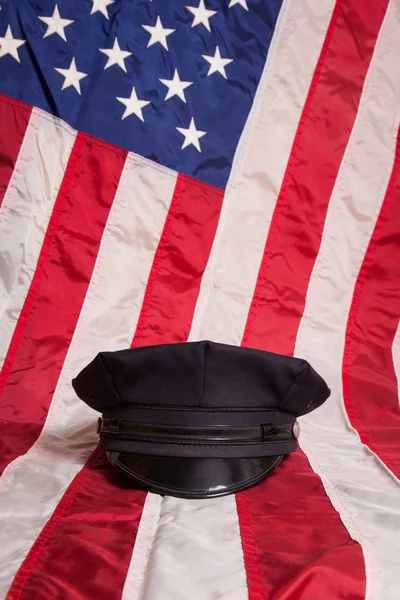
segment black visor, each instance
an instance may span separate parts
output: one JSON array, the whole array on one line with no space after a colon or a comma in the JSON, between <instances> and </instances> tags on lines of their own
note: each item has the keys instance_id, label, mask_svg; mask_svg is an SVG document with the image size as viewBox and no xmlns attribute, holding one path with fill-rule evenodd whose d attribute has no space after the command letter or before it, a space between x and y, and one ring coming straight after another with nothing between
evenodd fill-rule
<instances>
[{"instance_id":1,"label":"black visor","mask_svg":"<svg viewBox=\"0 0 400 600\"><path fill-rule=\"evenodd\" d=\"M152 492L182 498L194 499L211 498L238 492L255 484L266 477L279 465L283 456L267 456L256 458L201 458L149 456L116 452L107 452L108 459L113 466L126 477L134 480L137 485Z\"/></svg>"}]
</instances>

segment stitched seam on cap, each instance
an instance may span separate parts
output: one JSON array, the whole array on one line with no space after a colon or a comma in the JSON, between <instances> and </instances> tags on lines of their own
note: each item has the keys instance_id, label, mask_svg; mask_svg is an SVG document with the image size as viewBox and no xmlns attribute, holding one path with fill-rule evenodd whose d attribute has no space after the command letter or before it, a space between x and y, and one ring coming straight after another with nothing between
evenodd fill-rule
<instances>
[{"instance_id":1,"label":"stitched seam on cap","mask_svg":"<svg viewBox=\"0 0 400 600\"><path fill-rule=\"evenodd\" d=\"M299 374L293 381L282 403L284 405L290 396L291 396L292 392L296 385L298 385L301 379L305 373L306 373L310 366L306 361L305 364L303 368Z\"/></svg>"},{"instance_id":2,"label":"stitched seam on cap","mask_svg":"<svg viewBox=\"0 0 400 600\"><path fill-rule=\"evenodd\" d=\"M116 386L116 384L113 375L111 371L106 364L103 357L101 353L98 355L105 370L109 375L111 379L112 384L117 397L120 403L123 404L123 402Z\"/></svg>"}]
</instances>

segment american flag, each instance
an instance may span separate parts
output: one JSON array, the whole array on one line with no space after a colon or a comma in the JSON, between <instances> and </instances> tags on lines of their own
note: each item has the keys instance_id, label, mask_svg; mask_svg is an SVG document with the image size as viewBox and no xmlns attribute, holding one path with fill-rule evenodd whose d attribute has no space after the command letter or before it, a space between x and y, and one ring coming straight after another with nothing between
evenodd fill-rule
<instances>
[{"instance_id":1,"label":"american flag","mask_svg":"<svg viewBox=\"0 0 400 600\"><path fill-rule=\"evenodd\" d=\"M400 596L400 425L398 380L400 376L400 0L57 0L0 0L0 465L0 598L10 600L398 600ZM70 381L98 352L142 345L204 339L305 357L328 382L333 394L323 407L301 419L300 450L286 458L269 479L237 495L203 501L190 501L144 493L121 483L97 446L96 415L75 396Z\"/></svg>"}]
</instances>

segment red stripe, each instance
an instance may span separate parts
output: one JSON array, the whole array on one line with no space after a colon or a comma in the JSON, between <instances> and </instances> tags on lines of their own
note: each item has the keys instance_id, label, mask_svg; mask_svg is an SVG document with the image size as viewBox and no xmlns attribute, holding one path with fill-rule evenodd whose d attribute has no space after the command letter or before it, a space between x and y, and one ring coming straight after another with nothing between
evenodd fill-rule
<instances>
[{"instance_id":1,"label":"red stripe","mask_svg":"<svg viewBox=\"0 0 400 600\"><path fill-rule=\"evenodd\" d=\"M360 0L337 3L298 129L269 234L243 341L244 345L290 354L294 352L296 334L303 313L309 279L319 248L330 196L357 111L363 84L388 1L366 3ZM237 495L237 502L249 589L249 599L290 600L301 598L364 598L366 581L362 551L358 543L352 541L325 493L319 477L313 473L304 454L299 450L295 455L288 456L277 471L273 486L268 478L262 484Z\"/></svg>"},{"instance_id":2,"label":"red stripe","mask_svg":"<svg viewBox=\"0 0 400 600\"><path fill-rule=\"evenodd\" d=\"M13 172L30 118L32 108L23 103L15 101L7 97L0 94L0 129L1 133L0 140L0 207L1 205Z\"/></svg>"},{"instance_id":3,"label":"red stripe","mask_svg":"<svg viewBox=\"0 0 400 600\"><path fill-rule=\"evenodd\" d=\"M396 375L393 364L392 347L400 316L400 134L397 143L394 165L382 207L356 283L347 327L343 367L343 387L346 410L352 424L359 434L362 442L368 446L393 472L396 476L400 478L400 415Z\"/></svg>"},{"instance_id":4,"label":"red stripe","mask_svg":"<svg viewBox=\"0 0 400 600\"><path fill-rule=\"evenodd\" d=\"M155 258L133 344L139 346L170 342L185 342L189 334L195 305L199 292L202 277L210 252L223 200L223 191L183 175L179 175L169 213Z\"/></svg>"},{"instance_id":5,"label":"red stripe","mask_svg":"<svg viewBox=\"0 0 400 600\"><path fill-rule=\"evenodd\" d=\"M338 0L297 131L292 151L275 209L246 326L243 344L290 354L294 346L297 330L304 310L307 287L320 244L327 209L337 174L355 119L365 78L387 6L389 0L377 0L373 2L362 0Z\"/></svg>"},{"instance_id":6,"label":"red stripe","mask_svg":"<svg viewBox=\"0 0 400 600\"><path fill-rule=\"evenodd\" d=\"M122 576L127 570L145 499L146 493L124 489L121 481L106 460L104 453L97 450L92 455L85 467L75 478L59 503L55 512L41 533L18 572L7 596L7 600L52 600L56 598L65 598L69 600L108 599L120 599L124 580Z\"/></svg>"},{"instance_id":7,"label":"red stripe","mask_svg":"<svg viewBox=\"0 0 400 600\"><path fill-rule=\"evenodd\" d=\"M236 499L242 538L249 592L249 600L328 600L333 599L360 600L365 598L365 577L363 556L360 546L351 539L325 493L319 478L312 472L306 457L302 452L298 451L284 460L271 476L250 490L237 494Z\"/></svg>"},{"instance_id":8,"label":"red stripe","mask_svg":"<svg viewBox=\"0 0 400 600\"><path fill-rule=\"evenodd\" d=\"M144 493L124 485L108 464L103 452L97 451L76 477L38 538L18 572L8 595L7 600L42 600L58 597L63 594L76 600L86 600L90 597L99 600L120 600L134 544L145 498ZM132 344L165 343L186 339L197 299L202 274L206 266L214 237L222 201L222 191L185 177L179 176L174 195L153 263L138 325ZM172 268L174 276L168 276Z\"/></svg>"},{"instance_id":9,"label":"red stripe","mask_svg":"<svg viewBox=\"0 0 400 600\"><path fill-rule=\"evenodd\" d=\"M0 404L2 419L0 426L1 449L0 454L0 465L3 469L11 461L28 450L38 437L43 426L52 397L75 327L90 280L103 231L116 190L125 160L126 152L99 142L86 135L78 135L71 154L62 184L53 209L33 279L14 332L0 377Z\"/></svg>"}]
</instances>

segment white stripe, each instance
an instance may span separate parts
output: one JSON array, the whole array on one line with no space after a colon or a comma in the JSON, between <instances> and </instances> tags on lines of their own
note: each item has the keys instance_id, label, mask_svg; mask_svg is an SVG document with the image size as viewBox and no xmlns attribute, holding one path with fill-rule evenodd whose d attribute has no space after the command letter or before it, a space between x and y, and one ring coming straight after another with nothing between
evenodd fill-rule
<instances>
[{"instance_id":1,"label":"white stripe","mask_svg":"<svg viewBox=\"0 0 400 600\"><path fill-rule=\"evenodd\" d=\"M292 0L284 3L254 105L242 137L225 198L216 239L202 283L190 336L191 340L207 338L240 345L271 217L289 156L297 126L334 6L333 0L318 2ZM200 600L215 598L234 600L244 600L248 598L246 577L236 505L234 495L218 499L199 501L190 501L165 498L162 503L160 521L148 567L149 576L146 580L146 589L131 597L126 591L123 600L181 600L191 597ZM128 577L144 577L130 567ZM133 559L141 543L139 535L133 553Z\"/></svg>"},{"instance_id":2,"label":"white stripe","mask_svg":"<svg viewBox=\"0 0 400 600\"><path fill-rule=\"evenodd\" d=\"M247 600L248 596L246 579L235 500L235 496L228 496L222 499L194 500L184 500L168 497L163 498L160 519L147 570L148 575L141 595L131 597L125 594L122 600L186 600L190 598L198 600L209 600L213 598L232 600Z\"/></svg>"},{"instance_id":3,"label":"white stripe","mask_svg":"<svg viewBox=\"0 0 400 600\"><path fill-rule=\"evenodd\" d=\"M129 347L135 330L153 260L175 187L177 174L131 154L127 159L101 244L93 275L77 325L41 436L27 454L15 460L6 470L0 482L0 597L3 598L17 570L36 538L56 507L63 493L83 465L96 444L95 424L97 414L76 397L70 383L72 378L101 350L114 350Z\"/></svg>"},{"instance_id":4,"label":"white stripe","mask_svg":"<svg viewBox=\"0 0 400 600\"><path fill-rule=\"evenodd\" d=\"M396 375L399 404L400 404L400 320L399 323L394 340L392 347L392 353L395 375Z\"/></svg>"},{"instance_id":5,"label":"white stripe","mask_svg":"<svg viewBox=\"0 0 400 600\"><path fill-rule=\"evenodd\" d=\"M3 363L21 310L32 280L48 224L58 193L76 136L76 132L63 122L34 107L32 111L15 167L0 210L0 369Z\"/></svg>"},{"instance_id":6,"label":"white stripe","mask_svg":"<svg viewBox=\"0 0 400 600\"><path fill-rule=\"evenodd\" d=\"M240 143L226 192L218 228L208 264L204 274L192 326L191 338L202 339L208 337L226 343L237 343L243 333L254 290L271 220L292 147L296 131L333 10L335 2L331 0L312 1L293 0L284 3L280 22L275 33L254 105Z\"/></svg>"},{"instance_id":7,"label":"white stripe","mask_svg":"<svg viewBox=\"0 0 400 600\"><path fill-rule=\"evenodd\" d=\"M332 390L332 396L323 407L301 419L301 444L313 468L320 476L331 501L339 513L351 536L361 544L365 560L367 581L367 599L372 600L398 600L400 593L398 558L400 554L400 487L398 482L370 450L360 442L358 434L352 429L344 407L341 374L347 319L358 274L382 204L392 168L400 116L400 62L398 58L398 42L400 38L400 7L398 2L392 0L385 18L365 84L358 115L331 199L320 251L310 282L305 310L298 334L295 352L297 356L306 358L327 381Z\"/></svg>"},{"instance_id":8,"label":"white stripe","mask_svg":"<svg viewBox=\"0 0 400 600\"><path fill-rule=\"evenodd\" d=\"M141 598L148 584L150 567L149 562L150 556L154 542L158 524L160 519L162 496L156 494L148 493L146 499L143 509L136 538L133 552L124 586L121 600L137 600Z\"/></svg>"}]
</instances>

